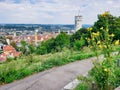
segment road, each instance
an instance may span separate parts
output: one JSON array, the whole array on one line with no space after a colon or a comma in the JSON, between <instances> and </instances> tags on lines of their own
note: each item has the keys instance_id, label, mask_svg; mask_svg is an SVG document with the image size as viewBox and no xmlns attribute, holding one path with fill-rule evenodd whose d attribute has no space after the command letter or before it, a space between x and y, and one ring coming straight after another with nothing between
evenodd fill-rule
<instances>
[{"instance_id":1,"label":"road","mask_svg":"<svg viewBox=\"0 0 120 90\"><path fill-rule=\"evenodd\" d=\"M90 59L85 59L81 61L77 61L63 66L57 67L55 67L49 70L47 70L43 72L38 73L25 78L12 83L1 86L0 85L0 90L60 90L66 85L70 82L74 80L78 75L85 75L93 66L92 62L90 61L96 58L88 58Z\"/></svg>"}]
</instances>

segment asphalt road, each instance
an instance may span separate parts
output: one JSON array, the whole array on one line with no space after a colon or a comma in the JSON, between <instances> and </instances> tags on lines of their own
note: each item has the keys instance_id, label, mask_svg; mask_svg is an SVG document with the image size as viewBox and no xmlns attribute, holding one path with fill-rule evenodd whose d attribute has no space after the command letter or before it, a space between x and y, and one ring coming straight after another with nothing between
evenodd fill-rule
<instances>
[{"instance_id":1,"label":"asphalt road","mask_svg":"<svg viewBox=\"0 0 120 90\"><path fill-rule=\"evenodd\" d=\"M57 67L55 67L49 70L32 75L21 80L8 84L1 86L0 85L0 90L60 90L66 85L70 82L74 80L78 75L85 75L93 66L92 62L90 61L96 58L89 58L91 59L86 59L81 61L77 61L63 66Z\"/></svg>"}]
</instances>

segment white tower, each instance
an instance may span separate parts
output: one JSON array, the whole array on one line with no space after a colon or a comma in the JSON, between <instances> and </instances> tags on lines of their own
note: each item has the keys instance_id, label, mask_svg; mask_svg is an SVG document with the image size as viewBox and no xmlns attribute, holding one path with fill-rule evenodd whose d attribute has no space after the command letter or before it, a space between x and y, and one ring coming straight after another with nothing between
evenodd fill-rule
<instances>
[{"instance_id":1,"label":"white tower","mask_svg":"<svg viewBox=\"0 0 120 90\"><path fill-rule=\"evenodd\" d=\"M82 16L80 15L76 16L75 17L75 31L80 30L78 29L82 28Z\"/></svg>"},{"instance_id":2,"label":"white tower","mask_svg":"<svg viewBox=\"0 0 120 90\"><path fill-rule=\"evenodd\" d=\"M38 34L38 29L36 29L35 32L35 45L37 45L38 41L38 37L37 32Z\"/></svg>"},{"instance_id":3,"label":"white tower","mask_svg":"<svg viewBox=\"0 0 120 90\"><path fill-rule=\"evenodd\" d=\"M14 34L13 37L16 37L16 32L14 30Z\"/></svg>"}]
</instances>

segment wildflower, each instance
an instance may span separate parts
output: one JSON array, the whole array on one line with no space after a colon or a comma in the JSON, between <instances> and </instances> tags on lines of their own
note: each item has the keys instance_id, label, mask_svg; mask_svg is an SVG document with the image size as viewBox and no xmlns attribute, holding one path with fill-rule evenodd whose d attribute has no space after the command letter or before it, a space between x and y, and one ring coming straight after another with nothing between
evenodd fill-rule
<instances>
[{"instance_id":1,"label":"wildflower","mask_svg":"<svg viewBox=\"0 0 120 90\"><path fill-rule=\"evenodd\" d=\"M105 46L104 44L104 48L107 48L106 44Z\"/></svg>"},{"instance_id":2,"label":"wildflower","mask_svg":"<svg viewBox=\"0 0 120 90\"><path fill-rule=\"evenodd\" d=\"M108 32L110 30L107 29L106 31Z\"/></svg>"},{"instance_id":3,"label":"wildflower","mask_svg":"<svg viewBox=\"0 0 120 90\"><path fill-rule=\"evenodd\" d=\"M119 45L119 40L117 40L116 42L115 40L115 45Z\"/></svg>"},{"instance_id":4,"label":"wildflower","mask_svg":"<svg viewBox=\"0 0 120 90\"><path fill-rule=\"evenodd\" d=\"M99 36L100 34L100 32L97 32L96 35Z\"/></svg>"},{"instance_id":5,"label":"wildflower","mask_svg":"<svg viewBox=\"0 0 120 90\"><path fill-rule=\"evenodd\" d=\"M103 27L101 27L100 30L103 30Z\"/></svg>"},{"instance_id":6,"label":"wildflower","mask_svg":"<svg viewBox=\"0 0 120 90\"><path fill-rule=\"evenodd\" d=\"M98 45L102 43L100 42L99 40L97 43Z\"/></svg>"},{"instance_id":7,"label":"wildflower","mask_svg":"<svg viewBox=\"0 0 120 90\"><path fill-rule=\"evenodd\" d=\"M105 68L104 71L106 72L110 72L110 69L109 68Z\"/></svg>"},{"instance_id":8,"label":"wildflower","mask_svg":"<svg viewBox=\"0 0 120 90\"><path fill-rule=\"evenodd\" d=\"M107 11L103 13L102 16L105 17L109 15L109 12Z\"/></svg>"},{"instance_id":9,"label":"wildflower","mask_svg":"<svg viewBox=\"0 0 120 90\"><path fill-rule=\"evenodd\" d=\"M92 40L95 40L95 38L96 37L92 36Z\"/></svg>"},{"instance_id":10,"label":"wildflower","mask_svg":"<svg viewBox=\"0 0 120 90\"><path fill-rule=\"evenodd\" d=\"M109 70L105 68L104 71L107 72Z\"/></svg>"},{"instance_id":11,"label":"wildflower","mask_svg":"<svg viewBox=\"0 0 120 90\"><path fill-rule=\"evenodd\" d=\"M95 34L93 31L92 36L96 36L96 32Z\"/></svg>"},{"instance_id":12,"label":"wildflower","mask_svg":"<svg viewBox=\"0 0 120 90\"><path fill-rule=\"evenodd\" d=\"M90 31L93 29L91 28L86 29L89 31Z\"/></svg>"},{"instance_id":13,"label":"wildflower","mask_svg":"<svg viewBox=\"0 0 120 90\"><path fill-rule=\"evenodd\" d=\"M94 33L93 31L92 36L94 37L95 36L99 36L100 34L100 32Z\"/></svg>"},{"instance_id":14,"label":"wildflower","mask_svg":"<svg viewBox=\"0 0 120 90\"><path fill-rule=\"evenodd\" d=\"M99 48L102 49L104 47L101 45L99 45Z\"/></svg>"},{"instance_id":15,"label":"wildflower","mask_svg":"<svg viewBox=\"0 0 120 90\"><path fill-rule=\"evenodd\" d=\"M94 47L90 46L91 49Z\"/></svg>"},{"instance_id":16,"label":"wildflower","mask_svg":"<svg viewBox=\"0 0 120 90\"><path fill-rule=\"evenodd\" d=\"M114 37L115 35L113 33L109 36Z\"/></svg>"}]
</instances>

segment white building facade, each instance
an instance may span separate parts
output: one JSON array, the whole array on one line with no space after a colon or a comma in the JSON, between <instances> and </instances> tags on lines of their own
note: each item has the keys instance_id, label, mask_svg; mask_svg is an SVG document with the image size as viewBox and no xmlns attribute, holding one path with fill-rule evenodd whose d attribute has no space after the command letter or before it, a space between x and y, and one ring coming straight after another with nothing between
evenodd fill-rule
<instances>
[{"instance_id":1,"label":"white building facade","mask_svg":"<svg viewBox=\"0 0 120 90\"><path fill-rule=\"evenodd\" d=\"M78 29L82 28L82 16L78 15L79 16L75 16L75 31L80 30Z\"/></svg>"}]
</instances>

